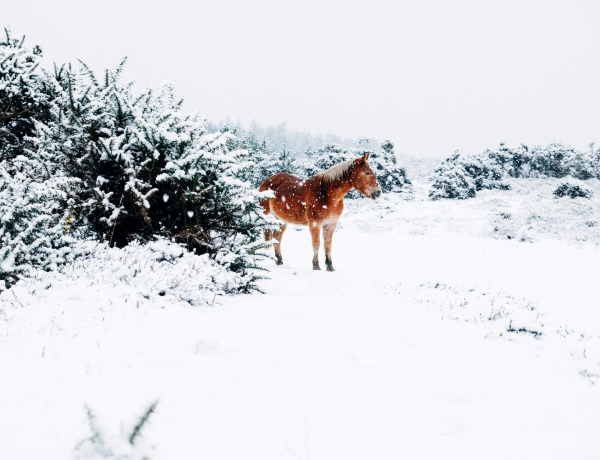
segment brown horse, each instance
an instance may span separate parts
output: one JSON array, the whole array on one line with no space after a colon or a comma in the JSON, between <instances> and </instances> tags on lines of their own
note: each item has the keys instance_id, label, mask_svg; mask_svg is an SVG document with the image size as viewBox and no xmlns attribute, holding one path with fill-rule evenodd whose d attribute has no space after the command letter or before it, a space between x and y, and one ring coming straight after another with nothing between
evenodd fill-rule
<instances>
[{"instance_id":1,"label":"brown horse","mask_svg":"<svg viewBox=\"0 0 600 460\"><path fill-rule=\"evenodd\" d=\"M320 233L323 228L327 271L334 271L331 258L332 236L344 207L343 198L353 187L368 198L377 199L381 194L381 188L368 163L369 153L360 158L342 162L308 179L303 180L286 173L281 173L267 178L260 187L260 191L272 190L276 196L261 203L265 210L264 214L273 213L276 217L285 222L278 231L265 231L265 241L276 240L275 251L278 266L283 263L281 253L281 241L288 223L309 226L312 238L313 252L313 269L320 270L318 255L320 244Z\"/></svg>"}]
</instances>

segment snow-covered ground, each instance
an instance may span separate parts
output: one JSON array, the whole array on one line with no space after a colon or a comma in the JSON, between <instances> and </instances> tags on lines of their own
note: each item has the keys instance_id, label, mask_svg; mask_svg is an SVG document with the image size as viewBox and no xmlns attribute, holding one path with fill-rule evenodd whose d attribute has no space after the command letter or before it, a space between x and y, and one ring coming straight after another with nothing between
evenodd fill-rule
<instances>
[{"instance_id":1,"label":"snow-covered ground","mask_svg":"<svg viewBox=\"0 0 600 460\"><path fill-rule=\"evenodd\" d=\"M283 267L267 262L270 279L259 283L265 294L221 296L207 288L194 295L190 282L213 279L223 292L234 282L212 265L188 255L181 259L154 256L140 248L100 251L97 257L82 258L61 274L39 274L0 293L0 459L42 459L88 458L90 452L160 459L589 459L600 459L600 249L600 184L588 181L595 194L591 200L552 197L558 181L524 180L515 182L511 191L486 191L469 201L427 201L425 183L416 183L414 200L406 201L389 196L378 202L363 200L351 201L334 237L333 256L336 273L312 271L309 231L290 227L283 238ZM141 415L157 400L156 409L133 446L125 440ZM89 408L102 435L93 441L85 407ZM140 257L153 258L155 267L141 266Z\"/></svg>"}]
</instances>

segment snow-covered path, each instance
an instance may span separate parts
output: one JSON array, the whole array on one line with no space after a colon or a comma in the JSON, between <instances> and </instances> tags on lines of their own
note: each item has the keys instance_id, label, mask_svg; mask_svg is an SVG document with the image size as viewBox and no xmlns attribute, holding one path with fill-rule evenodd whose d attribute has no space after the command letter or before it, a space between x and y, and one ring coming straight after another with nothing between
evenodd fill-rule
<instances>
[{"instance_id":1,"label":"snow-covered path","mask_svg":"<svg viewBox=\"0 0 600 460\"><path fill-rule=\"evenodd\" d=\"M157 411L143 435L156 459L459 459L591 459L600 458L600 395L596 373L600 294L593 284L600 265L597 252L554 243L525 244L472 237L403 235L390 232L366 234L347 225L334 236L334 273L312 271L309 232L288 230L283 243L284 267L271 266L270 280L261 283L266 294L218 298L213 307L198 308L138 297L131 290L92 286L73 290L52 288L41 301L39 292L25 308L6 307L7 321L0 321L0 450L2 459L69 459L77 442L89 436L83 404L91 407L107 436L128 428L150 403L158 399ZM545 327L542 337L505 332L510 317L530 328ZM569 325L591 337L586 342L551 334L551 328ZM25 288L12 288L22 303L28 299ZM525 307L535 303L545 322ZM486 321L490 308L500 315L496 321Z\"/></svg>"}]
</instances>

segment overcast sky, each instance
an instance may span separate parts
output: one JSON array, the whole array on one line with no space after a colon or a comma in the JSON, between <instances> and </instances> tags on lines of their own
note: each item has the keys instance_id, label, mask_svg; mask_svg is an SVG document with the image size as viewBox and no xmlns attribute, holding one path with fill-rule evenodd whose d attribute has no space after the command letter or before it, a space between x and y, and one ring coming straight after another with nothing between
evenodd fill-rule
<instances>
[{"instance_id":1,"label":"overcast sky","mask_svg":"<svg viewBox=\"0 0 600 460\"><path fill-rule=\"evenodd\" d=\"M146 87L171 80L186 102L185 109L198 111L216 122L228 116L247 125L253 120L265 125L287 121L288 126L314 133L332 132L346 138L362 136L393 140L399 153L420 156L448 156L456 150L471 154L499 144L541 144L558 141L584 149L592 141L600 142L600 0L549 0L488 1L478 0L352 1L200 0L33 0L4 1L0 9L0 22L11 27L15 35L27 35L28 45L40 44L47 62L74 62L78 57L97 69L115 65L124 56L130 56L127 77Z\"/></svg>"}]
</instances>

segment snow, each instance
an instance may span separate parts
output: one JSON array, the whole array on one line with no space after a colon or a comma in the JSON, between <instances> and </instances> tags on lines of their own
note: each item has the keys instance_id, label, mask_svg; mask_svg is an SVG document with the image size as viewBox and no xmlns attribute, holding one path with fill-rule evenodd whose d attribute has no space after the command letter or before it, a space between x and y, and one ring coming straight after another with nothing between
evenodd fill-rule
<instances>
[{"instance_id":1,"label":"snow","mask_svg":"<svg viewBox=\"0 0 600 460\"><path fill-rule=\"evenodd\" d=\"M526 179L514 181L512 191L485 190L469 201L427 200L426 183L415 182L412 202L390 194L379 200L348 200L333 243L334 273L312 270L311 236L307 228L288 229L282 241L283 267L266 261L270 279L258 283L265 294L221 295L234 289L236 280L217 265L165 242L125 248L79 247L84 255L58 273L39 272L0 294L0 450L3 458L92 458L74 447L91 436L85 406L90 408L110 447L128 458L179 459L428 459L451 458L470 459L590 459L600 457L600 294L596 286L600 267L598 226L585 223L598 218L599 182L585 181L595 193L590 200L553 197L558 181ZM139 417L157 400L156 409L135 447L123 441Z\"/></svg>"}]
</instances>

